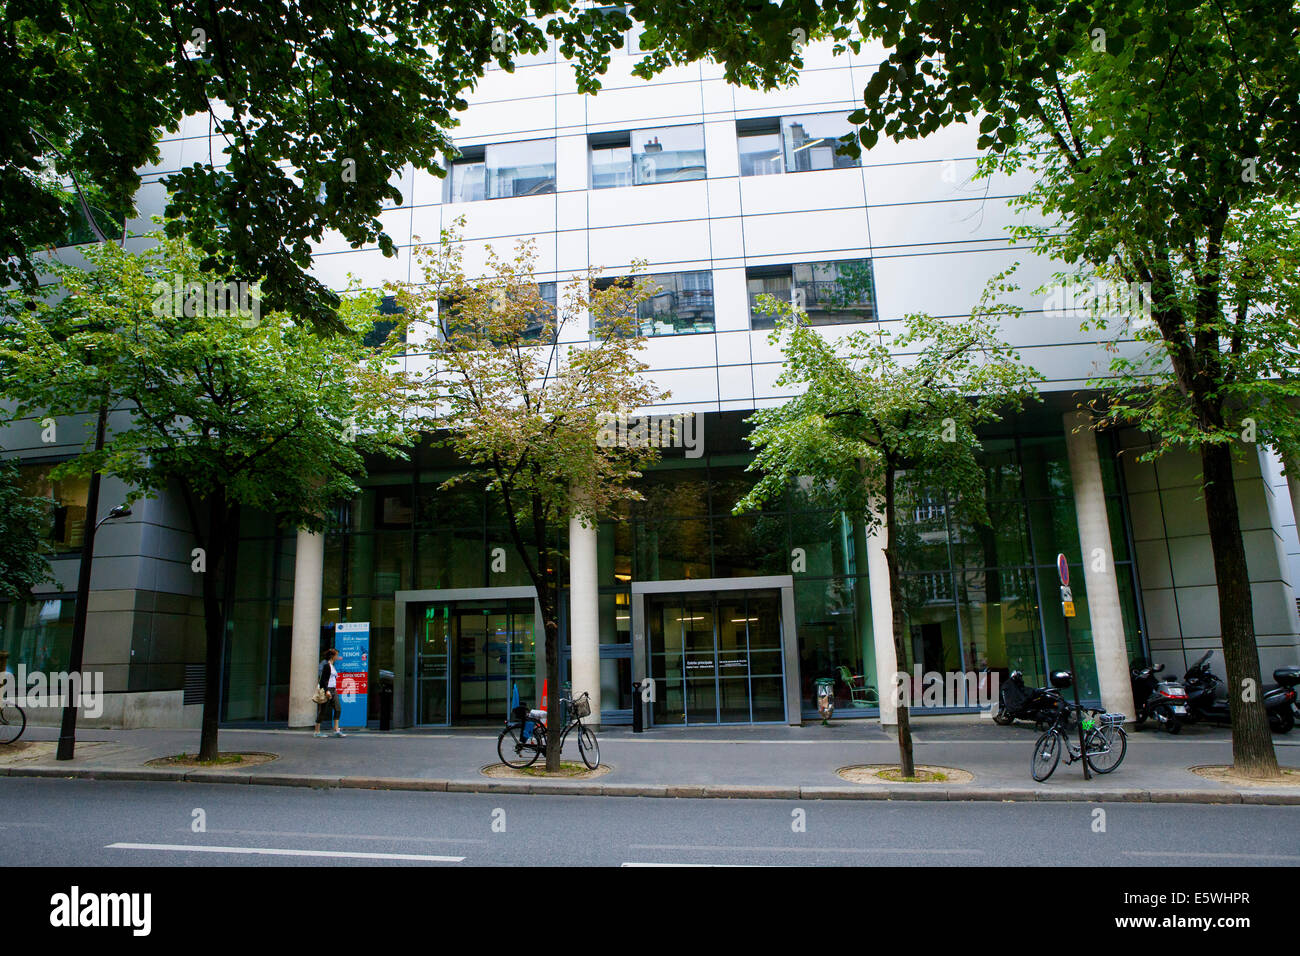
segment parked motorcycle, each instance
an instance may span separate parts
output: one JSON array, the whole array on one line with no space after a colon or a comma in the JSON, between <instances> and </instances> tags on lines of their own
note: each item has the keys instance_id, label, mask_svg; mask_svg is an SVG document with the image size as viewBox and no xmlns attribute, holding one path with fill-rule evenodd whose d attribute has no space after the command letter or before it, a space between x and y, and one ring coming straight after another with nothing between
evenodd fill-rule
<instances>
[{"instance_id":1,"label":"parked motorcycle","mask_svg":"<svg viewBox=\"0 0 1300 956\"><path fill-rule=\"evenodd\" d=\"M1164 671L1164 663L1153 666L1141 659L1131 662L1131 684L1133 700L1136 711L1135 727L1141 728L1148 719L1154 720L1158 728L1175 735L1181 730L1183 721L1189 717L1188 693L1182 684L1174 680L1161 680L1156 676Z\"/></svg>"},{"instance_id":2,"label":"parked motorcycle","mask_svg":"<svg viewBox=\"0 0 1300 956\"><path fill-rule=\"evenodd\" d=\"M1007 681L999 688L999 709L993 716L993 721L1002 726L1008 726L1016 720L1030 721L1043 728L1053 719L1063 700L1059 690L1053 687L1033 688L1025 686L1022 671L1015 670L1011 672ZM1057 676L1053 674L1054 683Z\"/></svg>"},{"instance_id":3,"label":"parked motorcycle","mask_svg":"<svg viewBox=\"0 0 1300 956\"><path fill-rule=\"evenodd\" d=\"M1207 652L1189 668L1184 677L1184 682L1188 696L1189 720L1207 720L1218 723L1230 723L1230 696L1224 682L1210 671L1208 662L1213 650ZM1277 733L1287 733L1295 726L1296 716L1293 711L1297 698L1296 685L1300 683L1300 667L1283 667L1275 670L1272 675L1277 683L1263 686L1261 692L1271 729Z\"/></svg>"}]
</instances>

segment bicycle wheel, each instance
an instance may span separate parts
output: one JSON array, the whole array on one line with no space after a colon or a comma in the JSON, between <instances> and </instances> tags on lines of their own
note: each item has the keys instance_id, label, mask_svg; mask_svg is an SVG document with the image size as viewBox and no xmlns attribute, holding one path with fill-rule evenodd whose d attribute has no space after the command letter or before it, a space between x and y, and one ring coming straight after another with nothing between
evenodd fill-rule
<instances>
[{"instance_id":1,"label":"bicycle wheel","mask_svg":"<svg viewBox=\"0 0 1300 956\"><path fill-rule=\"evenodd\" d=\"M1042 782L1048 779L1054 771L1060 759L1062 747L1061 736L1052 730L1040 736L1036 742L1033 757L1031 763L1031 775L1035 781Z\"/></svg>"},{"instance_id":2,"label":"bicycle wheel","mask_svg":"<svg viewBox=\"0 0 1300 956\"><path fill-rule=\"evenodd\" d=\"M583 726L578 739L578 744L581 757L584 763L589 769L594 770L598 768L600 763L600 756L598 740L592 729Z\"/></svg>"},{"instance_id":3,"label":"bicycle wheel","mask_svg":"<svg viewBox=\"0 0 1300 956\"><path fill-rule=\"evenodd\" d=\"M25 714L21 708L13 704L0 705L0 744L9 744L17 741L25 729Z\"/></svg>"},{"instance_id":4,"label":"bicycle wheel","mask_svg":"<svg viewBox=\"0 0 1300 956\"><path fill-rule=\"evenodd\" d=\"M522 723L510 723L504 728L498 737L497 750L501 762L513 768L520 769L527 767L535 762L540 754L541 748L524 740Z\"/></svg>"},{"instance_id":5,"label":"bicycle wheel","mask_svg":"<svg viewBox=\"0 0 1300 956\"><path fill-rule=\"evenodd\" d=\"M1126 733L1120 726L1106 725L1090 732L1085 739L1084 749L1089 766L1098 774L1110 773L1119 766L1126 753Z\"/></svg>"}]
</instances>

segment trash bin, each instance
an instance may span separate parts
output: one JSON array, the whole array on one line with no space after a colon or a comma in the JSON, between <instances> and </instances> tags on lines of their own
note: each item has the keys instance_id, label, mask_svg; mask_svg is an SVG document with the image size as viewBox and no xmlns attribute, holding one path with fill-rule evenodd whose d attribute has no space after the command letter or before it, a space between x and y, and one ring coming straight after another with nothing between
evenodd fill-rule
<instances>
[{"instance_id":1,"label":"trash bin","mask_svg":"<svg viewBox=\"0 0 1300 956\"><path fill-rule=\"evenodd\" d=\"M817 707L824 724L832 716L834 708L833 698L834 692L834 678L820 678L815 681Z\"/></svg>"},{"instance_id":2,"label":"trash bin","mask_svg":"<svg viewBox=\"0 0 1300 956\"><path fill-rule=\"evenodd\" d=\"M380 669L378 673L379 687L379 728L382 732L391 730L394 702L394 671Z\"/></svg>"}]
</instances>

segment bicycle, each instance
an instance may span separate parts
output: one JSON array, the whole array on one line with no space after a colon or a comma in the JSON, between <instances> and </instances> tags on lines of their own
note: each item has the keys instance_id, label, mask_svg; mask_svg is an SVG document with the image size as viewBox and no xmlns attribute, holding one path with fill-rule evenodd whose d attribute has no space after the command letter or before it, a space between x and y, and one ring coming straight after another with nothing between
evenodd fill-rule
<instances>
[{"instance_id":1,"label":"bicycle","mask_svg":"<svg viewBox=\"0 0 1300 956\"><path fill-rule=\"evenodd\" d=\"M1126 754L1127 736L1121 725L1126 717L1122 714L1106 713L1088 708L1078 708L1085 733L1082 750L1068 738L1067 731L1076 726L1072 719L1076 710L1073 706L1063 705L1058 708L1056 716L1048 730L1037 739L1031 762L1031 774L1036 782L1046 781L1057 768L1063 748L1066 752L1066 765L1085 758L1089 767L1098 774L1110 773L1117 769Z\"/></svg>"},{"instance_id":2,"label":"bicycle","mask_svg":"<svg viewBox=\"0 0 1300 956\"><path fill-rule=\"evenodd\" d=\"M25 729L26 717L24 711L17 704L5 702L0 704L0 744L10 744L16 742L21 736Z\"/></svg>"},{"instance_id":3,"label":"bicycle","mask_svg":"<svg viewBox=\"0 0 1300 956\"><path fill-rule=\"evenodd\" d=\"M530 766L541 756L546 755L548 728L544 722L528 717L528 708L520 705L512 713L512 720L508 721L498 737L497 749L501 763L519 770ZM582 724L582 718L591 715L589 693L585 692L576 699L561 698L560 706L569 717L569 722L560 733L560 749L562 754L564 744L571 732L577 729L579 753L584 764L591 770L598 769L600 762L599 744L594 731Z\"/></svg>"}]
</instances>

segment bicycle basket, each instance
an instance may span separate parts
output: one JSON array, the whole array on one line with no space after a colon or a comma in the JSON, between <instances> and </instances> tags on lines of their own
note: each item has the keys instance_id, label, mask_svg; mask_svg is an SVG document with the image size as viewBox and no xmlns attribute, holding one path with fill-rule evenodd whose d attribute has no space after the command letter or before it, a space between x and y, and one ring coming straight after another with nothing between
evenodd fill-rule
<instances>
[{"instance_id":1,"label":"bicycle basket","mask_svg":"<svg viewBox=\"0 0 1300 956\"><path fill-rule=\"evenodd\" d=\"M589 699L584 696L576 700L571 702L571 709L574 717L580 718L590 716L591 710Z\"/></svg>"},{"instance_id":2,"label":"bicycle basket","mask_svg":"<svg viewBox=\"0 0 1300 956\"><path fill-rule=\"evenodd\" d=\"M1119 725L1123 723L1126 718L1124 714L1120 713L1105 713L1097 716L1098 723L1113 725Z\"/></svg>"},{"instance_id":3,"label":"bicycle basket","mask_svg":"<svg viewBox=\"0 0 1300 956\"><path fill-rule=\"evenodd\" d=\"M528 718L530 708L525 705L521 705L513 708L511 712L512 718L516 720L523 720Z\"/></svg>"}]
</instances>

